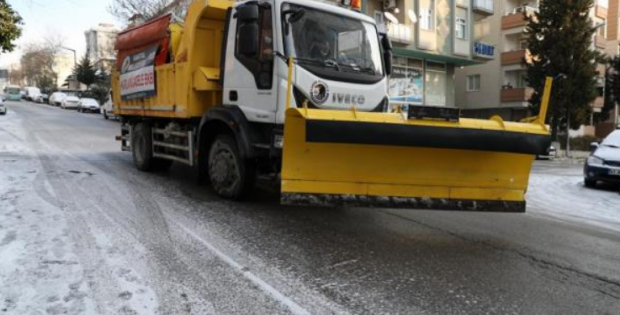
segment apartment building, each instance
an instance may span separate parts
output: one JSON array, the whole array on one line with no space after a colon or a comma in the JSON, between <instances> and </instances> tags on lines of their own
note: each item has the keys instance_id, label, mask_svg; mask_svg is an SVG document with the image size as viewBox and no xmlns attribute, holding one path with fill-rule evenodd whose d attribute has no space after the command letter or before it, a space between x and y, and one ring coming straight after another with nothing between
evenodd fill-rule
<instances>
[{"instance_id":1,"label":"apartment building","mask_svg":"<svg viewBox=\"0 0 620 315\"><path fill-rule=\"evenodd\" d=\"M521 61L531 58L527 49L527 39L524 34L527 16L537 12L540 0L498 0L496 4L496 14L481 22L476 30L478 36L484 41L495 42L499 57L494 59L483 65L458 69L456 75L458 107L462 108L466 116L478 118L487 118L498 114L506 120L519 120L530 115L528 102L533 92L531 88L527 87L525 67ZM617 54L618 12L618 0L610 0L615 11L610 14L608 0L598 0L590 13L593 26L598 27L597 32L594 36L591 49L595 49L607 54ZM600 112L604 104L603 94L605 66L599 64L599 90L600 96L591 104L595 112ZM609 36L612 32L616 38L615 43L611 42ZM593 128L587 133L594 133Z\"/></svg>"},{"instance_id":2,"label":"apartment building","mask_svg":"<svg viewBox=\"0 0 620 315\"><path fill-rule=\"evenodd\" d=\"M118 32L119 32L114 25L102 23L97 26L90 29L85 32L87 48L86 55L97 68L103 67L109 70L114 62L116 57L115 55L114 46Z\"/></svg>"},{"instance_id":3,"label":"apartment building","mask_svg":"<svg viewBox=\"0 0 620 315\"><path fill-rule=\"evenodd\" d=\"M387 34L394 45L394 71L391 78L389 92L392 104L413 104L456 107L457 103L455 95L455 84L454 79L456 68L484 63L495 58L495 46L479 40L475 31L483 20L495 15L494 0L364 0L363 11L376 19L380 32Z\"/></svg>"}]
</instances>

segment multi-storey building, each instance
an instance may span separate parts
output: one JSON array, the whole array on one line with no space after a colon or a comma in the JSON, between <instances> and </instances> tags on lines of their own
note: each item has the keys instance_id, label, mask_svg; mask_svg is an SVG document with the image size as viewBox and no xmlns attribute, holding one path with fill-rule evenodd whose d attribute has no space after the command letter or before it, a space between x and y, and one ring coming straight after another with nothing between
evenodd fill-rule
<instances>
[{"instance_id":1,"label":"multi-storey building","mask_svg":"<svg viewBox=\"0 0 620 315\"><path fill-rule=\"evenodd\" d=\"M537 12L539 2L544 0L498 0L495 5L498 13L481 22L477 35L484 41L495 42L500 57L489 61L488 64L459 69L456 74L456 79L458 106L464 110L466 116L481 118L487 118L494 115L499 115L508 120L518 120L530 115L528 102L533 92L527 85L526 78L526 70L522 61L532 58L527 49L527 40L524 30L526 26L526 16ZM590 12L590 16L593 26L598 29L593 38L591 49L595 49L604 54L617 54L618 34L618 0L610 0L612 12L609 12L608 0L597 0L595 5ZM603 94L605 65L598 65L599 77L599 97L591 104L595 113L600 111L604 104ZM615 43L610 37L611 33L615 37ZM591 128L587 133L593 133L595 129Z\"/></svg>"},{"instance_id":2,"label":"multi-storey building","mask_svg":"<svg viewBox=\"0 0 620 315\"><path fill-rule=\"evenodd\" d=\"M90 29L85 32L87 48L86 55L97 68L103 67L110 70L115 58L114 46L118 32L118 31L114 25L101 23L97 26Z\"/></svg>"},{"instance_id":3,"label":"multi-storey building","mask_svg":"<svg viewBox=\"0 0 620 315\"><path fill-rule=\"evenodd\" d=\"M364 0L362 9L377 21L380 32L386 33L392 41L394 48L394 71L391 78L389 91L392 104L418 104L453 107L457 105L454 77L456 68L484 63L495 58L495 47L492 41L483 41L479 36L479 29L486 19L495 14L494 0Z\"/></svg>"}]
</instances>

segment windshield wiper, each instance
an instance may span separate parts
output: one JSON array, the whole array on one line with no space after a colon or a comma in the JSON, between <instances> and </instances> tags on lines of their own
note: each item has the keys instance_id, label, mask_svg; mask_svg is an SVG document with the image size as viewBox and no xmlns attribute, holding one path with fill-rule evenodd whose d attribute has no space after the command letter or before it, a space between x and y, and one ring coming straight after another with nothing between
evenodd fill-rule
<instances>
[{"instance_id":1,"label":"windshield wiper","mask_svg":"<svg viewBox=\"0 0 620 315\"><path fill-rule=\"evenodd\" d=\"M310 58L298 58L298 57L294 60L309 63L316 65L324 66L334 68L339 71L340 71L340 69L338 63L333 60L334 59L321 60Z\"/></svg>"},{"instance_id":2,"label":"windshield wiper","mask_svg":"<svg viewBox=\"0 0 620 315\"><path fill-rule=\"evenodd\" d=\"M620 148L620 146L615 145L611 144L605 144L602 146L605 146L613 148Z\"/></svg>"},{"instance_id":3,"label":"windshield wiper","mask_svg":"<svg viewBox=\"0 0 620 315\"><path fill-rule=\"evenodd\" d=\"M324 63L326 66L330 66L333 67L339 72L341 71L340 67L338 63L335 59L331 58L329 58L325 60Z\"/></svg>"}]
</instances>

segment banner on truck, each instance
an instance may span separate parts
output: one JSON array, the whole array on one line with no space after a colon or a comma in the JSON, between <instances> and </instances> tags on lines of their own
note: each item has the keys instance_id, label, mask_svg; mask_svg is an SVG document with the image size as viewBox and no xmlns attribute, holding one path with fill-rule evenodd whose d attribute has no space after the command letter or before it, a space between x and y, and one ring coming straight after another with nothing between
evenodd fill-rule
<instances>
[{"instance_id":1,"label":"banner on truck","mask_svg":"<svg viewBox=\"0 0 620 315\"><path fill-rule=\"evenodd\" d=\"M155 59L157 51L157 46L156 46L134 54L132 54L127 56L123 62L121 70L121 96L123 100L128 100L152 97L157 95L155 77Z\"/></svg>"}]
</instances>

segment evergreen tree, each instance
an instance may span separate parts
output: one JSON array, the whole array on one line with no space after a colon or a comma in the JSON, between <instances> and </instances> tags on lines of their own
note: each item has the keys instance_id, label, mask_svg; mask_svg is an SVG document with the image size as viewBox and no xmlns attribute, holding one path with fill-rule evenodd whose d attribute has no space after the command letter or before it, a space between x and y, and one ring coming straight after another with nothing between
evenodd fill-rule
<instances>
[{"instance_id":1,"label":"evergreen tree","mask_svg":"<svg viewBox=\"0 0 620 315\"><path fill-rule=\"evenodd\" d=\"M13 9L5 0L0 0L0 53L11 52L15 48L14 41L21 36L22 32L21 26L23 23L21 16L16 12Z\"/></svg>"},{"instance_id":2,"label":"evergreen tree","mask_svg":"<svg viewBox=\"0 0 620 315\"><path fill-rule=\"evenodd\" d=\"M614 56L609 62L609 67L607 72L606 89L606 101L601 114L599 121L603 121L608 119L616 104L620 104L620 56Z\"/></svg>"},{"instance_id":3,"label":"evergreen tree","mask_svg":"<svg viewBox=\"0 0 620 315\"><path fill-rule=\"evenodd\" d=\"M598 62L603 62L601 54L591 48L593 36L596 30L589 16L590 9L594 6L594 0L542 0L538 12L527 17L528 25L524 33L528 36L528 48L533 57L531 61L526 64L528 85L535 90L530 102L531 107L534 112L539 112L546 76L556 77L561 74L565 74L563 78L555 81L549 109L548 122L551 126L553 135L555 139L560 128L566 131L570 128L577 129L589 120L591 109L590 105L597 96L597 74L596 66ZM570 121L570 126L565 122Z\"/></svg>"},{"instance_id":4,"label":"evergreen tree","mask_svg":"<svg viewBox=\"0 0 620 315\"><path fill-rule=\"evenodd\" d=\"M85 56L76 67L74 70L74 74L77 78L77 81L87 86L89 90L92 84L96 83L97 79L96 71L89 58Z\"/></svg>"}]
</instances>

